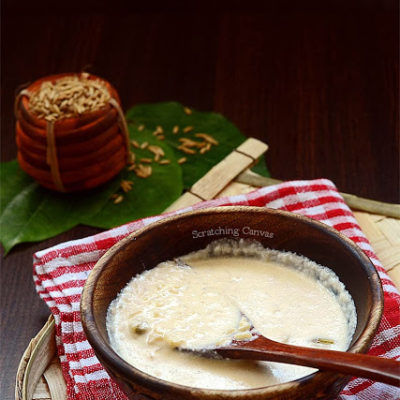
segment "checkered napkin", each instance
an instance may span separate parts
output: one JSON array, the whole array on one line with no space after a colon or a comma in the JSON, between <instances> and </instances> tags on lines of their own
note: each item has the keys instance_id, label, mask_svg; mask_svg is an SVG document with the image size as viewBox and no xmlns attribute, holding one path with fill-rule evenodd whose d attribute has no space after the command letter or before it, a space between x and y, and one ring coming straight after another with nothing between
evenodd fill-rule
<instances>
[{"instance_id":1,"label":"checkered napkin","mask_svg":"<svg viewBox=\"0 0 400 400\"><path fill-rule=\"evenodd\" d=\"M310 181L294 181L263 188L247 194L208 201L171 213L139 220L84 239L72 241L38 252L34 256L34 281L39 294L51 309L55 319L57 349L67 387L68 400L125 400L126 396L110 378L97 359L82 330L79 307L82 288L89 273L97 261L112 245L132 232L166 216L178 214L195 209L213 206L232 205L245 205L274 208L293 212L313 218L333 227L351 238L370 258L378 271L383 284L385 305L383 318L370 350L369 354L400 360L400 294L380 263L349 209L333 184L329 180L322 179ZM400 399L400 388L359 378L353 378L340 394L339 400L389 400Z\"/></svg>"}]
</instances>

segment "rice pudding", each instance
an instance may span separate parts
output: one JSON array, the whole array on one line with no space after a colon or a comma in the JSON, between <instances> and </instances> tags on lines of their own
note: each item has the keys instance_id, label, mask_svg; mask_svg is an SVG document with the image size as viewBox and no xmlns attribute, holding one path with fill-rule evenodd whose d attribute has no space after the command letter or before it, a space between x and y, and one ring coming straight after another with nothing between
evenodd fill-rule
<instances>
[{"instance_id":1,"label":"rice pudding","mask_svg":"<svg viewBox=\"0 0 400 400\"><path fill-rule=\"evenodd\" d=\"M244 389L262 387L296 379L316 371L312 368L272 362L211 359L180 351L178 348L205 349L230 343L233 339L248 340L252 337L252 329L273 340L296 345L341 350L348 349L356 324L356 312L352 298L333 271L299 255L264 248L259 242L240 239L215 241L202 250L191 253L177 260L166 261L133 278L110 305L107 315L107 328L112 348L125 360L141 371L170 382L199 388L218 389Z\"/></svg>"}]
</instances>

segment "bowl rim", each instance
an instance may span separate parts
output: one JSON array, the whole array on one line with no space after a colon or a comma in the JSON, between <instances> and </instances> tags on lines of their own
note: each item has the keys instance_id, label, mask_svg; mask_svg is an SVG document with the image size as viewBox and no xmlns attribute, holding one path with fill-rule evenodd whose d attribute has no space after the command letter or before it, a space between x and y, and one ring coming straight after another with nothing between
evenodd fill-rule
<instances>
[{"instance_id":1,"label":"bowl rim","mask_svg":"<svg viewBox=\"0 0 400 400\"><path fill-rule=\"evenodd\" d=\"M330 226L312 218L291 212L264 207L250 206L218 206L192 210L175 215L167 216L133 232L113 245L96 263L85 282L81 296L80 307L82 326L89 342L95 351L123 376L134 376L136 381L141 385L160 390L168 390L175 389L180 392L185 391L194 395L200 395L204 398L212 398L219 396L238 399L242 396L269 394L275 393L277 395L289 389L293 389L318 377L336 376L341 378L345 375L329 371L318 371L295 380L278 384L258 388L244 389L209 389L192 387L178 384L155 377L136 368L119 356L97 330L92 307L92 301L95 285L104 268L112 257L126 246L144 233L183 218L189 218L193 215L220 213L254 212L262 214L273 214L282 216L286 218L293 218L307 224L321 229L329 234L336 236L348 249L362 260L363 267L369 278L372 296L371 309L364 329L358 338L346 351L357 353L365 353L369 349L372 339L378 328L383 314L383 291L381 281L378 272L370 259L353 241L343 234Z\"/></svg>"}]
</instances>

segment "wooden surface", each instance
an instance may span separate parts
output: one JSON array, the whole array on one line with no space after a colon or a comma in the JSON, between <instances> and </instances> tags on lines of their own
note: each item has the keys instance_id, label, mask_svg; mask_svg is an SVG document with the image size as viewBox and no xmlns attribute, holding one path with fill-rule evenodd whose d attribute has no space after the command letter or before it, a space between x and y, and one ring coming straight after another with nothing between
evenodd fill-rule
<instances>
[{"instance_id":1,"label":"wooden surface","mask_svg":"<svg viewBox=\"0 0 400 400\"><path fill-rule=\"evenodd\" d=\"M6 162L16 157L12 108L15 91L19 85L47 74L86 69L109 80L117 87L125 108L137 103L174 99L203 110L216 110L230 118L246 135L257 137L269 144L268 165L274 177L282 179L326 177L332 179L342 191L387 202L399 202L398 71L398 17L397 2L388 0L326 1L322 7L305 0L303 9L290 6L290 1L278 2L288 6L272 6L272 2L237 2L217 2L218 6L207 0L201 2L153 2L149 5L122 7L117 0L104 6L99 2L83 1L55 2L4 1L2 13L2 50L1 159ZM78 227L66 233L38 244L22 244L1 261L1 319L0 393L3 400L13 399L15 371L22 354L30 340L44 324L50 312L34 291L31 264L33 252L63 241L82 237L99 231L92 228Z\"/></svg>"}]
</instances>

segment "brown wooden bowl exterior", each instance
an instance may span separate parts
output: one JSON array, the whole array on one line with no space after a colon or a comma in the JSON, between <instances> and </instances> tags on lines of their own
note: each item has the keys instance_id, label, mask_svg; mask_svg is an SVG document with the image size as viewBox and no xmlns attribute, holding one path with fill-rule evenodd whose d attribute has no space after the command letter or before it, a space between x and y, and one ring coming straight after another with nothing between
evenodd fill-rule
<instances>
[{"instance_id":1,"label":"brown wooden bowl exterior","mask_svg":"<svg viewBox=\"0 0 400 400\"><path fill-rule=\"evenodd\" d=\"M356 305L358 318L356 331L349 352L367 352L380 321L383 307L383 294L378 274L370 260L353 242L333 229L323 224L305 217L282 211L256 207L221 207L194 211L153 223L119 242L100 259L89 276L83 291L81 303L81 313L83 326L88 339L101 362L126 392L129 398L133 399L136 392L142 393L151 398L176 399L286 399L334 399L351 377L331 372L318 372L292 382L257 389L224 391L191 388L164 381L148 375L133 367L123 360L113 351L108 342L105 320L107 309L110 303L131 278L137 274L154 267L160 262L203 248L213 240L225 237L232 238L252 238L273 249L291 251L305 256L334 270L351 294ZM239 228L239 236L226 235L222 236L207 236L207 230L220 227ZM271 237L246 235L242 229L247 226L254 230L267 231L271 233ZM205 232L204 237L194 238L195 232Z\"/></svg>"}]
</instances>

